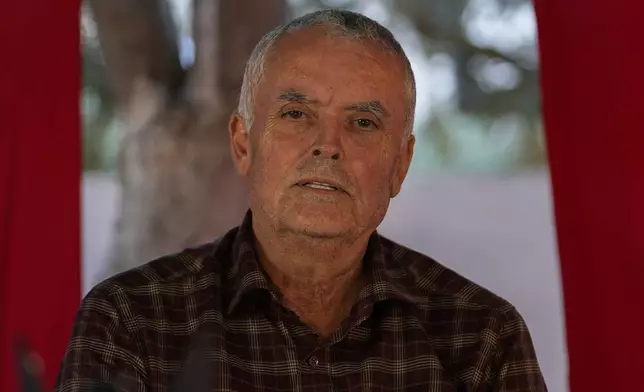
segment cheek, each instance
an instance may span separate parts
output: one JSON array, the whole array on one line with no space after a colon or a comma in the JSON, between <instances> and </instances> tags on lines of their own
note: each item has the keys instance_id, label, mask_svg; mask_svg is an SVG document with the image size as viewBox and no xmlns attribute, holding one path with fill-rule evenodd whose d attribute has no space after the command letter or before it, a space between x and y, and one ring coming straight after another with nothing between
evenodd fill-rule
<instances>
[{"instance_id":1,"label":"cheek","mask_svg":"<svg viewBox=\"0 0 644 392\"><path fill-rule=\"evenodd\" d=\"M273 194L286 185L291 178L299 155L296 147L280 141L265 139L259 143L252 160L251 169L251 180L256 192L264 194Z\"/></svg>"},{"instance_id":2,"label":"cheek","mask_svg":"<svg viewBox=\"0 0 644 392\"><path fill-rule=\"evenodd\" d=\"M353 165L353 171L360 193L360 199L372 208L376 208L384 203L388 203L390 196L390 186L392 174L392 169L391 158L384 155L374 154L372 149L371 156L363 160L356 160Z\"/></svg>"}]
</instances>

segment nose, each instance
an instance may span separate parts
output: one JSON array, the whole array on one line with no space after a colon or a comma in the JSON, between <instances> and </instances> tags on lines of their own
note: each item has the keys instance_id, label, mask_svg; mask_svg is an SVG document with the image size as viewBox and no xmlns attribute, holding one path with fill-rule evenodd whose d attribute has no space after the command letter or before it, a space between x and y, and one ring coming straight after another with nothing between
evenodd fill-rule
<instances>
[{"instance_id":1,"label":"nose","mask_svg":"<svg viewBox=\"0 0 644 392\"><path fill-rule=\"evenodd\" d=\"M326 124L322 124L319 128L317 138L313 147L312 153L314 157L323 158L329 158L333 160L339 160L342 155L342 134L343 130L341 125L333 122L327 122Z\"/></svg>"},{"instance_id":2,"label":"nose","mask_svg":"<svg viewBox=\"0 0 644 392\"><path fill-rule=\"evenodd\" d=\"M333 154L329 157L333 160L338 160L340 156L340 154L341 153L337 152ZM322 155L322 153L320 149L314 149L313 151L313 155L317 157L318 156Z\"/></svg>"}]
</instances>

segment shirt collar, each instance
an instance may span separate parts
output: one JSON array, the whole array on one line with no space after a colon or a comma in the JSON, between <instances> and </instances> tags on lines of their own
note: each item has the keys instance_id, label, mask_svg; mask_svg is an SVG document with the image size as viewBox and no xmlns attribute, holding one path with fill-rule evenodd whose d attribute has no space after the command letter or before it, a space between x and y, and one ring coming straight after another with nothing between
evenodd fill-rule
<instances>
[{"instance_id":1,"label":"shirt collar","mask_svg":"<svg viewBox=\"0 0 644 392\"><path fill-rule=\"evenodd\" d=\"M260 265L255 251L254 240L254 236L252 226L252 214L250 209L246 214L241 224L238 229L233 243L232 254L232 263L226 275L226 286L232 293L227 310L230 314L246 295L257 290L271 291L270 286L266 275Z\"/></svg>"},{"instance_id":2,"label":"shirt collar","mask_svg":"<svg viewBox=\"0 0 644 392\"><path fill-rule=\"evenodd\" d=\"M426 294L419 290L415 280L403 264L401 255L395 253L406 248L396 246L393 242L382 237L375 231L370 237L364 259L364 271L366 278L366 284L359 296L358 301L369 298L376 302L394 300L402 301L418 305L427 303L428 299ZM254 245L254 236L252 228L252 214L249 210L238 229L233 245L232 254L232 263L226 274L226 287L232 293L227 308L228 313L233 312L236 306L250 293L257 290L271 291L271 286L265 273L259 264Z\"/></svg>"}]
</instances>

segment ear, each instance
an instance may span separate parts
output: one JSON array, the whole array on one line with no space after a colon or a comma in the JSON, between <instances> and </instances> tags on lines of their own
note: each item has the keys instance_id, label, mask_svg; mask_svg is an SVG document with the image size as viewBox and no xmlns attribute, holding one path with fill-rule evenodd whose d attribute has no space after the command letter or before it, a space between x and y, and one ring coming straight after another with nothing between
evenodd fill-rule
<instances>
[{"instance_id":1,"label":"ear","mask_svg":"<svg viewBox=\"0 0 644 392\"><path fill-rule=\"evenodd\" d=\"M246 176L251 164L251 153L249 131L246 127L245 122L236 111L231 117L229 123L230 148L233 160L238 172L242 176Z\"/></svg>"},{"instance_id":2,"label":"ear","mask_svg":"<svg viewBox=\"0 0 644 392\"><path fill-rule=\"evenodd\" d=\"M390 186L390 197L395 198L399 194L409 169L413 156L415 141L415 137L412 133L407 139L402 147L396 166L394 169L394 174Z\"/></svg>"}]
</instances>

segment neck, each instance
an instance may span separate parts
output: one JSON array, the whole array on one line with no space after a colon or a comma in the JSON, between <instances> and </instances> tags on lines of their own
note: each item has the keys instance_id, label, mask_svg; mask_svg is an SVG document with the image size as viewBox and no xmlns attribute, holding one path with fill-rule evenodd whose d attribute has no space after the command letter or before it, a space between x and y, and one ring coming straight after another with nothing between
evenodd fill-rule
<instances>
[{"instance_id":1,"label":"neck","mask_svg":"<svg viewBox=\"0 0 644 392\"><path fill-rule=\"evenodd\" d=\"M321 335L327 335L334 331L349 314L362 285L362 261L367 244L368 238L349 241L345 239L322 238L313 238L293 233L278 233L271 229L253 223L259 260L274 286L279 290L285 305L298 314L302 320L314 328Z\"/></svg>"}]
</instances>

